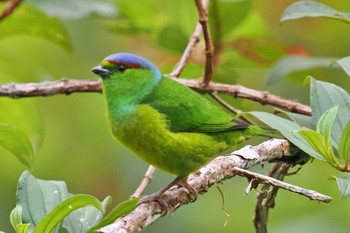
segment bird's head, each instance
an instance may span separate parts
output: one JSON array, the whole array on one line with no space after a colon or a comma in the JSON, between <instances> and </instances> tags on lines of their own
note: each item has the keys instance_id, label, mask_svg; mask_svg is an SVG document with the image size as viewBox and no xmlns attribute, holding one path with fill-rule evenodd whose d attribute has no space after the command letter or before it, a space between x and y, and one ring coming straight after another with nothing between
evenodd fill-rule
<instances>
[{"instance_id":1,"label":"bird's head","mask_svg":"<svg viewBox=\"0 0 350 233\"><path fill-rule=\"evenodd\" d=\"M157 67L153 64L147 60L139 56L133 54L127 53L117 53L109 56L104 59L101 64L95 67L90 70L94 73L98 75L104 80L112 78L131 77L135 76L135 72L137 74L146 73L148 74L158 81L161 79L161 74Z\"/></svg>"}]
</instances>

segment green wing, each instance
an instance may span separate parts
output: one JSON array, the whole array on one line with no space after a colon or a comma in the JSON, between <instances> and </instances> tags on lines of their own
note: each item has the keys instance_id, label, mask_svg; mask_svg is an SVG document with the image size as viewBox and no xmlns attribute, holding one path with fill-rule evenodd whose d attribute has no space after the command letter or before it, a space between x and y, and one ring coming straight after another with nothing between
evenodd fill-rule
<instances>
[{"instance_id":1,"label":"green wing","mask_svg":"<svg viewBox=\"0 0 350 233\"><path fill-rule=\"evenodd\" d=\"M249 126L245 123L234 119L231 115L209 101L199 94L187 87L179 83L168 78L163 78L159 84L148 98L144 100L144 104L148 104L160 112L167 116L170 129L177 132L201 132L210 133L227 131L237 129L244 129Z\"/></svg>"}]
</instances>

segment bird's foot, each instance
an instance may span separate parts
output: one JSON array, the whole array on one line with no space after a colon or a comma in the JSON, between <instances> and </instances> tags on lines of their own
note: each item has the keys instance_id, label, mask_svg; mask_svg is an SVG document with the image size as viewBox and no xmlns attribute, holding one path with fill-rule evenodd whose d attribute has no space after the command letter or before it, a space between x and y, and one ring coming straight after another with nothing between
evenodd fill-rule
<instances>
[{"instance_id":1,"label":"bird's foot","mask_svg":"<svg viewBox=\"0 0 350 233\"><path fill-rule=\"evenodd\" d=\"M142 204L153 202L157 202L160 206L161 212L162 212L162 216L166 215L168 213L173 212L173 210L168 204L162 197L162 194L164 193L158 192L151 195L147 196L141 199L137 204L137 206L141 205Z\"/></svg>"},{"instance_id":2,"label":"bird's foot","mask_svg":"<svg viewBox=\"0 0 350 233\"><path fill-rule=\"evenodd\" d=\"M162 212L162 216L172 212L174 211L174 208L169 205L163 198L162 195L173 186L177 185L180 187L185 187L189 192L190 198L190 202L194 202L197 199L198 195L198 191L192 186L187 182L187 178L183 179L178 177L161 190L153 195L147 196L143 198L139 201L137 205L139 205L152 202L158 202L161 208Z\"/></svg>"},{"instance_id":3,"label":"bird's foot","mask_svg":"<svg viewBox=\"0 0 350 233\"><path fill-rule=\"evenodd\" d=\"M191 197L190 200L190 202L193 202L197 200L198 195L198 191L192 186L187 182L187 179L182 179L180 180L175 184L181 187L185 187L188 190Z\"/></svg>"}]
</instances>

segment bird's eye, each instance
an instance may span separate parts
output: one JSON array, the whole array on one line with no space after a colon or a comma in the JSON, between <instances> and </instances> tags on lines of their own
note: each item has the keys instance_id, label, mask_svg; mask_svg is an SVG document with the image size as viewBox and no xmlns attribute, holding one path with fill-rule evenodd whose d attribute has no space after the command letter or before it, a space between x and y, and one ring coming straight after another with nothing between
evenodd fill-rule
<instances>
[{"instance_id":1,"label":"bird's eye","mask_svg":"<svg viewBox=\"0 0 350 233\"><path fill-rule=\"evenodd\" d=\"M123 73L127 68L127 67L123 65L119 65L118 67L118 71L121 73Z\"/></svg>"}]
</instances>

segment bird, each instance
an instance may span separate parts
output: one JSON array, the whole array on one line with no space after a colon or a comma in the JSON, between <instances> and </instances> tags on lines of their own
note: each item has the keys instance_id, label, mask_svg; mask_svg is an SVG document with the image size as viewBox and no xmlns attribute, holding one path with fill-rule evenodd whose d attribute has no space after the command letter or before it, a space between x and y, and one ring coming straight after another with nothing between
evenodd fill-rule
<instances>
[{"instance_id":1,"label":"bird","mask_svg":"<svg viewBox=\"0 0 350 233\"><path fill-rule=\"evenodd\" d=\"M129 53L120 52L108 56L97 66L90 70L102 78L102 91L106 101L109 122L111 131L115 138L146 162L161 170L176 176L176 178L149 201L157 201L162 204L159 199L160 195L174 185L185 186L196 199L197 191L187 183L187 179L190 174L198 170L223 152L237 147L237 145L251 137L262 134L262 128L237 119L220 106L216 105L201 94L178 82L163 75L155 65L143 57Z\"/></svg>"}]
</instances>

